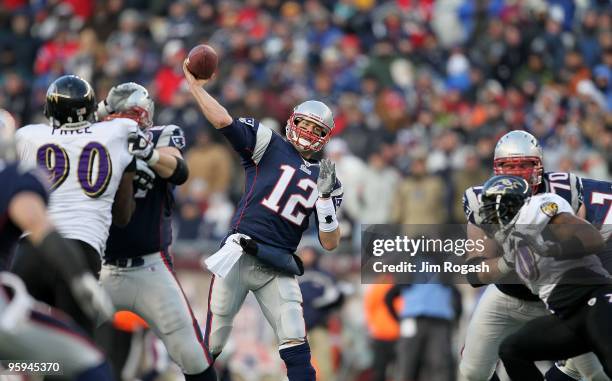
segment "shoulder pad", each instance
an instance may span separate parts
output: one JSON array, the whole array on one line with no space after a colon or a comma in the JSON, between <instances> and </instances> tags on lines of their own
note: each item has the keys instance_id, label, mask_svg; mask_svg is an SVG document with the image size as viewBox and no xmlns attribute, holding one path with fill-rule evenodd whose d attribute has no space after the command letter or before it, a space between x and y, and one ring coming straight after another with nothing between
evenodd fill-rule
<instances>
[{"instance_id":1,"label":"shoulder pad","mask_svg":"<svg viewBox=\"0 0 612 381\"><path fill-rule=\"evenodd\" d=\"M157 132L160 133L159 137L156 144L156 147L175 147L181 150L186 146L186 142L184 132L179 126L175 125L167 125L163 126L156 126L149 129L153 132Z\"/></svg>"}]
</instances>

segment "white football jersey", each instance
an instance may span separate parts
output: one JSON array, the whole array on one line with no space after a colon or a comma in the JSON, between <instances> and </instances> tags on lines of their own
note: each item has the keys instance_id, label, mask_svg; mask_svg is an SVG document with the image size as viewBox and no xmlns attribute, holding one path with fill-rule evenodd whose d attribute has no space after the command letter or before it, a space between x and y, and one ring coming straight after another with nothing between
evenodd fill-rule
<instances>
[{"instance_id":1,"label":"white football jersey","mask_svg":"<svg viewBox=\"0 0 612 381\"><path fill-rule=\"evenodd\" d=\"M55 226L64 237L86 242L99 252L103 254L112 219L112 205L124 171L134 158L128 151L128 134L137 132L138 124L130 119L119 118L92 124L77 130L54 129L48 124L27 125L19 129L16 134L18 154L20 159L25 165L33 167L37 165L48 173L51 185L51 192L48 211Z\"/></svg>"},{"instance_id":2,"label":"white football jersey","mask_svg":"<svg viewBox=\"0 0 612 381\"><path fill-rule=\"evenodd\" d=\"M589 255L578 259L556 260L554 258L541 256L531 248L525 245L518 234L527 235L543 242L542 233L553 216L562 213L574 213L573 209L565 199L554 193L543 193L532 196L523 206L519 212L517 219L509 238L505 241L504 250L515 250L515 271L521 279L533 293L538 295L542 301L547 302L548 298L564 273L574 268L584 267L607 276L597 255Z\"/></svg>"}]
</instances>

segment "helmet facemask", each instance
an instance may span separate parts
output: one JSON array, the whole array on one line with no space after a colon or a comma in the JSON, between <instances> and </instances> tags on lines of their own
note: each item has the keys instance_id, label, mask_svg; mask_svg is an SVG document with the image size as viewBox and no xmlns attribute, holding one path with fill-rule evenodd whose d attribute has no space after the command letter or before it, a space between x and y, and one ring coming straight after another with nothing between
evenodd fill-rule
<instances>
[{"instance_id":1,"label":"helmet facemask","mask_svg":"<svg viewBox=\"0 0 612 381\"><path fill-rule=\"evenodd\" d=\"M119 111L109 115L103 119L106 120L110 120L118 118L124 118L131 119L137 122L141 129L145 129L149 128L153 126L152 115L146 109L136 106L128 110L124 111Z\"/></svg>"},{"instance_id":2,"label":"helmet facemask","mask_svg":"<svg viewBox=\"0 0 612 381\"><path fill-rule=\"evenodd\" d=\"M288 140L297 148L302 151L310 151L315 152L320 151L329 140L331 136L331 129L323 124L323 123L305 115L293 113L287 122L286 129L286 135ZM312 132L305 128L300 127L299 124L303 120L310 121L316 125ZM320 133L316 133L318 129Z\"/></svg>"},{"instance_id":3,"label":"helmet facemask","mask_svg":"<svg viewBox=\"0 0 612 381\"><path fill-rule=\"evenodd\" d=\"M542 181L543 171L543 165L541 159L536 156L526 156L522 157L505 157L494 159L494 175L511 175L520 177L526 180L530 184L532 193L536 193ZM532 164L532 166L527 168L520 168L519 166L526 163ZM518 168L505 168L506 164L512 164Z\"/></svg>"}]
</instances>

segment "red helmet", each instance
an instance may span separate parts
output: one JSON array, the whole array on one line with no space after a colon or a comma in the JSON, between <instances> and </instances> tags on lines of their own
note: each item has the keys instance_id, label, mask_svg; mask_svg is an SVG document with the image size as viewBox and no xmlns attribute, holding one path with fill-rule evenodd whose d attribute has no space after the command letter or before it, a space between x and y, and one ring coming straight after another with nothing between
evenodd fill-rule
<instances>
[{"instance_id":1,"label":"red helmet","mask_svg":"<svg viewBox=\"0 0 612 381\"><path fill-rule=\"evenodd\" d=\"M521 177L528 181L531 187L532 192L535 194L542 180L543 170L543 154L542 149L535 137L527 132L518 130L509 132L500 138L495 148L494 155L494 171L495 175L513 175ZM528 168L508 168L503 166L510 163L518 165L525 163L533 164Z\"/></svg>"},{"instance_id":2,"label":"red helmet","mask_svg":"<svg viewBox=\"0 0 612 381\"><path fill-rule=\"evenodd\" d=\"M322 149L324 145L328 142L331 136L331 132L334 127L334 123L332 111L324 103L317 101L311 100L302 103L295 107L292 114L287 122L286 129L286 136L289 141L301 150L314 151L318 151ZM303 129L297 126L300 120L307 120L312 122L323 128L324 132L320 135Z\"/></svg>"}]
</instances>

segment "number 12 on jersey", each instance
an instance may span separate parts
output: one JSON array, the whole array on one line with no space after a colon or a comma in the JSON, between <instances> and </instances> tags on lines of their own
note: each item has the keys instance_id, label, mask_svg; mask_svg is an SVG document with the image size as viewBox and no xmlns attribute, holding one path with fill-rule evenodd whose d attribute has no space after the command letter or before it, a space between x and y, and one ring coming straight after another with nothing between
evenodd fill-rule
<instances>
[{"instance_id":1,"label":"number 12 on jersey","mask_svg":"<svg viewBox=\"0 0 612 381\"><path fill-rule=\"evenodd\" d=\"M95 142L89 142L80 153L76 170L77 181L86 195L91 198L99 198L106 190L112 176L112 162L108 151L102 144ZM37 160L38 166L47 171L51 185L51 191L53 191L62 185L70 174L71 166L70 159L65 149L56 144L51 143L41 146L37 151Z\"/></svg>"},{"instance_id":2,"label":"number 12 on jersey","mask_svg":"<svg viewBox=\"0 0 612 381\"><path fill-rule=\"evenodd\" d=\"M297 187L305 191L311 190L307 198L302 195L295 193L291 194L285 204L280 213L281 217L297 225L301 225L306 215L296 209L299 204L309 209L314 207L318 197L317 186L315 182L307 178L303 178L297 183ZM282 174L270 194L262 200L261 204L273 211L278 213L280 206L279 204L287 189L296 171L294 168L288 165L281 165Z\"/></svg>"}]
</instances>

